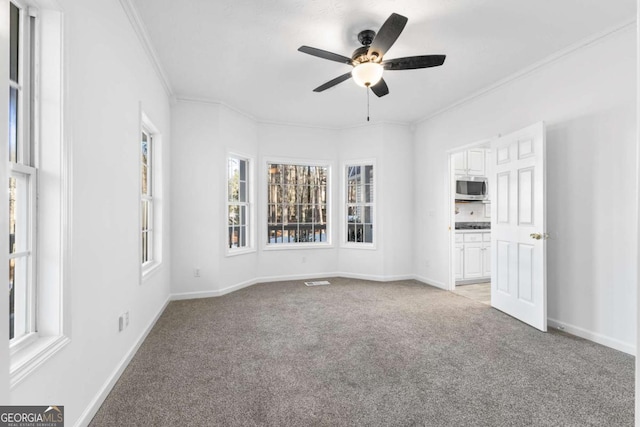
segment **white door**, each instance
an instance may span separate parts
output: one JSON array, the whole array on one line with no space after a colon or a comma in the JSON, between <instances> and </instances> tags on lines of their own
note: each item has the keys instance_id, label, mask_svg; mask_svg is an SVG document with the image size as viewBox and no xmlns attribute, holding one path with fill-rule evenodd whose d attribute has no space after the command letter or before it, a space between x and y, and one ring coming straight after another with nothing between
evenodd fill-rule
<instances>
[{"instance_id":1,"label":"white door","mask_svg":"<svg viewBox=\"0 0 640 427\"><path fill-rule=\"evenodd\" d=\"M490 242L491 238L490 233L486 232L488 233L483 233L483 249L482 247L483 255L483 269L482 276L489 278L491 275L491 247Z\"/></svg>"},{"instance_id":2,"label":"white door","mask_svg":"<svg viewBox=\"0 0 640 427\"><path fill-rule=\"evenodd\" d=\"M547 331L546 285L545 174L544 162L545 158L545 135L544 124L542 122L492 141L492 182L494 186L492 193L493 212L491 237L492 261L491 305L496 308L542 331Z\"/></svg>"}]
</instances>

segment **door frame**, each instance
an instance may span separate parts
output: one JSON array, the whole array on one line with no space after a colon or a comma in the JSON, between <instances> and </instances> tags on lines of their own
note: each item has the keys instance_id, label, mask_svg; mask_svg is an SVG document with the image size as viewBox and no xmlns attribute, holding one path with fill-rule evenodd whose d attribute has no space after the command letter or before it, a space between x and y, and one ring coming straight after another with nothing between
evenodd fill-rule
<instances>
[{"instance_id":1,"label":"door frame","mask_svg":"<svg viewBox=\"0 0 640 427\"><path fill-rule=\"evenodd\" d=\"M447 290L451 291L455 290L455 213L455 181L454 155L475 148L490 148L494 138L490 138L480 140L451 149L447 151L448 157L448 203L447 203L449 215L448 227L449 233L449 248L448 277ZM489 187L491 188L492 183L489 179ZM491 177L487 176L488 179Z\"/></svg>"}]
</instances>

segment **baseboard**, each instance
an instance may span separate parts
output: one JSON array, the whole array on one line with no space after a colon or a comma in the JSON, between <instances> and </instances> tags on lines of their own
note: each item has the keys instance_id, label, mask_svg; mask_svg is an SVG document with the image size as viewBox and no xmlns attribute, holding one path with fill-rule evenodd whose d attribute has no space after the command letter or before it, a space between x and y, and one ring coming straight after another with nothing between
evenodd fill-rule
<instances>
[{"instance_id":1,"label":"baseboard","mask_svg":"<svg viewBox=\"0 0 640 427\"><path fill-rule=\"evenodd\" d=\"M218 290L177 293L171 295L171 300L179 300L198 299L203 298L218 297L241 289L259 283L259 280L254 279L247 281L243 282Z\"/></svg>"},{"instance_id":2,"label":"baseboard","mask_svg":"<svg viewBox=\"0 0 640 427\"><path fill-rule=\"evenodd\" d=\"M405 280L410 280L415 277L412 275L392 275L388 276L367 274L353 273L341 272L343 273L337 273L336 276L339 277L354 279L366 280L383 282L387 282Z\"/></svg>"},{"instance_id":3,"label":"baseboard","mask_svg":"<svg viewBox=\"0 0 640 427\"><path fill-rule=\"evenodd\" d=\"M415 279L413 275L407 275L385 276L350 273L322 273L304 274L280 276L267 276L261 277L236 284L227 287L219 290L200 291L171 294L171 300L183 300L204 298L217 297L222 296L227 294L255 284L262 283L302 280L339 277L385 282L386 281L394 281Z\"/></svg>"},{"instance_id":4,"label":"baseboard","mask_svg":"<svg viewBox=\"0 0 640 427\"><path fill-rule=\"evenodd\" d=\"M266 283L284 281L306 280L311 279L322 279L334 277L339 277L340 273L325 273L319 273L301 274L281 276L268 276L260 277L256 279L256 283Z\"/></svg>"},{"instance_id":5,"label":"baseboard","mask_svg":"<svg viewBox=\"0 0 640 427\"><path fill-rule=\"evenodd\" d=\"M124 371L166 308L171 299L169 296L151 321L138 338L132 347L122 359L100 390L81 415L75 425L75 427L83 427L88 426L91 421Z\"/></svg>"},{"instance_id":6,"label":"baseboard","mask_svg":"<svg viewBox=\"0 0 640 427\"><path fill-rule=\"evenodd\" d=\"M556 328L568 333L620 351L635 356L636 354L636 347L633 345L589 330L563 322L554 319L548 318L548 327Z\"/></svg>"},{"instance_id":7,"label":"baseboard","mask_svg":"<svg viewBox=\"0 0 640 427\"><path fill-rule=\"evenodd\" d=\"M436 280L431 279L421 276L417 275L413 275L412 277L413 279L428 285L444 290L450 290L448 286L444 283Z\"/></svg>"}]
</instances>

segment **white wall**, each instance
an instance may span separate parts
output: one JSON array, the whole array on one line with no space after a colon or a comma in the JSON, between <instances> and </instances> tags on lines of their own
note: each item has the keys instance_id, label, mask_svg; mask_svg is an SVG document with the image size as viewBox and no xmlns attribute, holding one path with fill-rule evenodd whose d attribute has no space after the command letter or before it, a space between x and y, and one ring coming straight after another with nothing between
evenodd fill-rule
<instances>
[{"instance_id":1,"label":"white wall","mask_svg":"<svg viewBox=\"0 0 640 427\"><path fill-rule=\"evenodd\" d=\"M338 274L380 280L411 277L412 268L410 223L413 188L411 169L412 136L407 127L387 124L372 125L345 130L325 129L257 122L220 104L181 100L172 109L173 150L171 155L172 163L173 225L172 292L182 298L214 296L261 281L322 277ZM329 227L332 246L319 248L266 249L266 178L267 161L288 161L323 162L331 167ZM378 208L376 221L378 244L374 250L349 249L342 247L342 167L344 161L370 159L376 162ZM241 154L254 160L255 222L255 252L229 257L225 249L226 236L225 189L227 153ZM192 271L199 268L201 277L195 278Z\"/></svg>"},{"instance_id":2,"label":"white wall","mask_svg":"<svg viewBox=\"0 0 640 427\"><path fill-rule=\"evenodd\" d=\"M179 101L172 107L172 122L173 142L171 156L172 180L171 184L173 200L172 209L173 248L172 255L172 292L176 294L194 293L198 296L214 295L254 279L257 274L257 258L255 253L226 257L226 192L227 154L231 152L257 160L257 131L254 121L223 106L216 104L186 101ZM194 268L200 269L200 277L194 277Z\"/></svg>"},{"instance_id":3,"label":"white wall","mask_svg":"<svg viewBox=\"0 0 640 427\"><path fill-rule=\"evenodd\" d=\"M140 285L139 254L139 172L140 106L162 134L163 151L162 182L169 182L169 158L170 112L169 99L145 54L120 3L112 0L97 0L90 2L59 0L63 13L64 25L65 80L64 111L65 118L64 141L71 149L71 236L72 258L65 276L65 315L70 324L67 332L72 342L11 390L10 403L14 405L54 403L64 405L67 425L89 421L103 391L168 299L170 271L169 190L165 185L163 217L164 264L150 277ZM128 310L130 314L130 326L123 332L118 334L118 315Z\"/></svg>"},{"instance_id":4,"label":"white wall","mask_svg":"<svg viewBox=\"0 0 640 427\"><path fill-rule=\"evenodd\" d=\"M430 185L416 188L415 221L418 235L428 237L428 242L416 238L415 273L437 284L447 283L449 259L447 151L477 141L508 133L539 121L545 121L547 128L547 203L548 231L554 236L548 243L548 315L553 324L561 324L569 331L629 352L635 352L636 335L637 229L636 126L636 33L634 24L598 40L499 87L421 123L416 130L415 178Z\"/></svg>"},{"instance_id":5,"label":"white wall","mask_svg":"<svg viewBox=\"0 0 640 427\"><path fill-rule=\"evenodd\" d=\"M341 141L340 150L341 165L347 162L362 159L371 159L375 160L374 176L376 212L375 223L375 250L349 247L341 247L339 255L339 271L348 276L359 277L376 280L394 280L412 277L413 260L412 255L412 238L411 219L413 202L412 197L414 184L412 173L412 134L407 126L388 124L377 124L347 129L340 132Z\"/></svg>"}]
</instances>

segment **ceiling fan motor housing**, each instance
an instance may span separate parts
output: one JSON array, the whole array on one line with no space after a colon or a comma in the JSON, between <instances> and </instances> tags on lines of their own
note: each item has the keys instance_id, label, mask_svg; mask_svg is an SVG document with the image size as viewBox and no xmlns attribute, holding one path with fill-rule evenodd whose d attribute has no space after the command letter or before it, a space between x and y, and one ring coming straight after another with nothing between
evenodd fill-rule
<instances>
[{"instance_id":1,"label":"ceiling fan motor housing","mask_svg":"<svg viewBox=\"0 0 640 427\"><path fill-rule=\"evenodd\" d=\"M365 46L369 46L372 42L376 34L375 31L371 30L362 30L358 35L358 39L364 47Z\"/></svg>"},{"instance_id":2,"label":"ceiling fan motor housing","mask_svg":"<svg viewBox=\"0 0 640 427\"><path fill-rule=\"evenodd\" d=\"M352 55L352 59L355 64L364 63L374 61L379 58L372 58L368 56L369 47L375 37L376 32L372 30L363 30L358 35L358 39L363 45L355 50Z\"/></svg>"}]
</instances>

